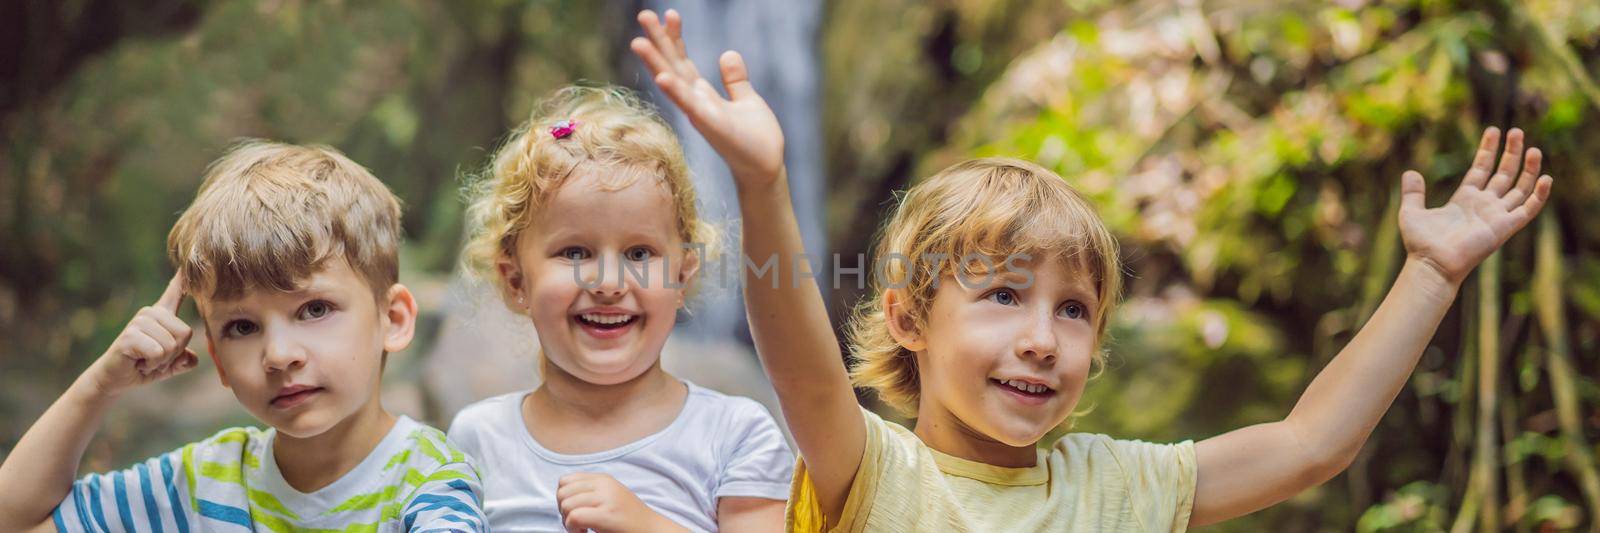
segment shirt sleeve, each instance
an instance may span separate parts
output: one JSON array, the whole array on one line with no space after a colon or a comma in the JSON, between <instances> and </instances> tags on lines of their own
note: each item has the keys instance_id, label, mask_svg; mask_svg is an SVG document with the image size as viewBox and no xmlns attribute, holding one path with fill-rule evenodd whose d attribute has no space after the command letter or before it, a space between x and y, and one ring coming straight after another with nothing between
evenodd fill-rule
<instances>
[{"instance_id":1,"label":"shirt sleeve","mask_svg":"<svg viewBox=\"0 0 1600 533\"><path fill-rule=\"evenodd\" d=\"M786 500L792 472L794 456L777 424L764 407L752 401L745 404L729 433L733 440L734 446L720 477L715 497L752 497L779 500Z\"/></svg>"},{"instance_id":2,"label":"shirt sleeve","mask_svg":"<svg viewBox=\"0 0 1600 533\"><path fill-rule=\"evenodd\" d=\"M890 514L913 513L921 507L915 488L919 471L918 456L915 450L907 449L896 439L891 424L869 410L861 408L866 427L866 439L860 464L850 487L839 521L829 531L864 531L867 517L880 509ZM796 462L786 519L788 531L824 532L825 517L803 458ZM878 506L881 497L891 499ZM879 490L886 485L892 487L885 491Z\"/></svg>"},{"instance_id":3,"label":"shirt sleeve","mask_svg":"<svg viewBox=\"0 0 1600 533\"><path fill-rule=\"evenodd\" d=\"M468 462L451 462L441 466L428 475L411 495L401 513L404 529L411 532L444 531L467 531L478 532L489 531L482 509L482 491L481 482L475 468Z\"/></svg>"},{"instance_id":4,"label":"shirt sleeve","mask_svg":"<svg viewBox=\"0 0 1600 533\"><path fill-rule=\"evenodd\" d=\"M1185 531L1191 516L1197 480L1197 467L1193 441L1186 441L1175 444L1161 444L1138 441L1114 441L1115 451L1126 481L1132 512L1146 531Z\"/></svg>"},{"instance_id":5,"label":"shirt sleeve","mask_svg":"<svg viewBox=\"0 0 1600 533\"><path fill-rule=\"evenodd\" d=\"M124 470L101 474L90 474L74 482L71 490L54 511L52 519L58 532L96 531L144 531L151 530L189 532L191 527L186 503L189 499L183 457L180 449L149 459Z\"/></svg>"}]
</instances>

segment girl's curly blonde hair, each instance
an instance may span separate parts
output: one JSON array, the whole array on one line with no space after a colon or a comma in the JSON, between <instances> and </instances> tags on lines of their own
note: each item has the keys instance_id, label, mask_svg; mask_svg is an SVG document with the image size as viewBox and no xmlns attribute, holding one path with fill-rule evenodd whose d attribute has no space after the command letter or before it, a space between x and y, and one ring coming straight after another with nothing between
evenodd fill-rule
<instances>
[{"instance_id":1,"label":"girl's curly blonde hair","mask_svg":"<svg viewBox=\"0 0 1600 533\"><path fill-rule=\"evenodd\" d=\"M517 238L528 228L534 212L581 167L601 167L618 176L656 178L667 187L674 204L678 235L685 244L705 246L708 251L716 239L714 227L699 218L695 191L680 142L655 109L626 88L573 86L562 89L540 102L528 121L519 126L496 152L490 164L468 188L470 236L463 257L469 270L494 281L505 299L510 293L495 268L498 259L515 257ZM563 121L575 122L569 134L557 138L550 129Z\"/></svg>"},{"instance_id":2,"label":"girl's curly blonde hair","mask_svg":"<svg viewBox=\"0 0 1600 533\"><path fill-rule=\"evenodd\" d=\"M915 332L927 327L927 318L939 279L957 274L956 268L966 268L965 274L981 274L979 265L962 263L958 258L986 256L996 265L1014 254L1027 254L1037 259L1056 257L1068 260L1093 278L1099 307L1093 311L1098 343L1104 338L1107 318L1121 292L1121 268L1117 243L1088 201L1056 174L1034 163L1008 158L982 158L955 164L906 191L880 234L875 250L877 274L871 296L857 308L848 331L856 363L849 374L855 386L872 389L883 402L907 417L915 417L920 397L920 383L915 353L904 348L892 337L883 305L885 290L894 291ZM926 257L949 257L933 272ZM1097 362L1103 357L1097 344L1095 350Z\"/></svg>"}]
</instances>

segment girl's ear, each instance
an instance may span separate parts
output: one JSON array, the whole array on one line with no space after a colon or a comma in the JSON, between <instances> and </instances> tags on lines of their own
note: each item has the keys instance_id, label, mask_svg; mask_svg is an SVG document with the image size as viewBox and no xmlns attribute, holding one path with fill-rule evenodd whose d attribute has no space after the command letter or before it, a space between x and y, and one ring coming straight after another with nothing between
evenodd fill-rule
<instances>
[{"instance_id":1,"label":"girl's ear","mask_svg":"<svg viewBox=\"0 0 1600 533\"><path fill-rule=\"evenodd\" d=\"M885 318L891 335L901 347L912 352L919 352L926 349L927 344L921 333L915 326L915 322L906 310L905 304L896 290L892 289L885 289L882 295L882 299Z\"/></svg>"},{"instance_id":2,"label":"girl's ear","mask_svg":"<svg viewBox=\"0 0 1600 533\"><path fill-rule=\"evenodd\" d=\"M676 282L684 288L679 289L680 293L687 292L687 287L695 278L701 266L699 254L697 250L693 248L686 248L686 253L684 254L681 266L678 271L678 277Z\"/></svg>"},{"instance_id":3,"label":"girl's ear","mask_svg":"<svg viewBox=\"0 0 1600 533\"><path fill-rule=\"evenodd\" d=\"M393 353L401 351L408 346L414 336L417 313L417 305L413 295L405 285L396 283L388 290L385 302L387 306L383 310L387 326L384 338L384 353Z\"/></svg>"},{"instance_id":4,"label":"girl's ear","mask_svg":"<svg viewBox=\"0 0 1600 533\"><path fill-rule=\"evenodd\" d=\"M514 257L500 256L496 262L496 269L498 274L503 282L500 286L504 300L518 312L522 312L522 304L512 302L521 302L523 298L525 278Z\"/></svg>"}]
</instances>

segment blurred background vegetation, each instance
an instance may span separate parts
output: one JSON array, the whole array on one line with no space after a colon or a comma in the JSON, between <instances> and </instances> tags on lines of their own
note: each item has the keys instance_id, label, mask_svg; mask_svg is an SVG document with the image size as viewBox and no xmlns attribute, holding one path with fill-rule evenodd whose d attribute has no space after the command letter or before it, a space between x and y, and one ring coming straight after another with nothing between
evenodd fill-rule
<instances>
[{"instance_id":1,"label":"blurred background vegetation","mask_svg":"<svg viewBox=\"0 0 1600 533\"><path fill-rule=\"evenodd\" d=\"M1557 192L1543 215L1470 278L1405 390L1349 472L1286 503L1212 530L1426 531L1595 529L1600 508L1600 231L1600 4L1585 0L1337 1L862 0L825 2L818 33L827 196L825 218L832 253L863 254L893 192L963 157L1000 154L1030 158L1056 170L1096 200L1127 250L1130 291L1114 322L1111 365L1089 387L1075 430L1162 441L1197 439L1285 415L1302 389L1370 315L1403 261L1395 220L1398 176L1409 167L1425 173L1436 205L1462 175L1482 127L1519 125L1544 152ZM202 168L238 136L335 145L382 177L407 203L403 276L428 306L446 289L463 233L458 175L476 165L542 93L580 79L638 85L625 43L634 34L632 2L474 0L389 2L85 1L10 3L0 15L0 137L0 339L0 454L11 448L31 422L112 339L135 309L156 298L171 272L163 252L166 232L193 194ZM206 369L129 396L91 446L85 469L112 469L249 419ZM386 376L386 400L442 428L454 414L433 409L416 358L400 358ZM838 317L862 295L849 284L828 294ZM413 354L423 354L442 317L429 314Z\"/></svg>"}]
</instances>

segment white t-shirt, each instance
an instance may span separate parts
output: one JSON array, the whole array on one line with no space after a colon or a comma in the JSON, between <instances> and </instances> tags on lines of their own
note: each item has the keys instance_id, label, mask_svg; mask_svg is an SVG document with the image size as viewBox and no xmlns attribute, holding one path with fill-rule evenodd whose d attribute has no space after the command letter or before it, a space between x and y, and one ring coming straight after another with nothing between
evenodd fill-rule
<instances>
[{"instance_id":1,"label":"white t-shirt","mask_svg":"<svg viewBox=\"0 0 1600 533\"><path fill-rule=\"evenodd\" d=\"M559 478L571 473L608 473L633 492L653 510L691 530L717 531L716 510L719 497L749 497L786 501L795 459L773 418L761 404L747 398L729 396L684 381L689 391L683 409L666 429L615 449L578 456L550 451L532 438L520 408L529 390L486 399L460 410L449 429L449 439L479 464L484 486L484 512L495 531L564 531L556 497Z\"/></svg>"}]
</instances>

